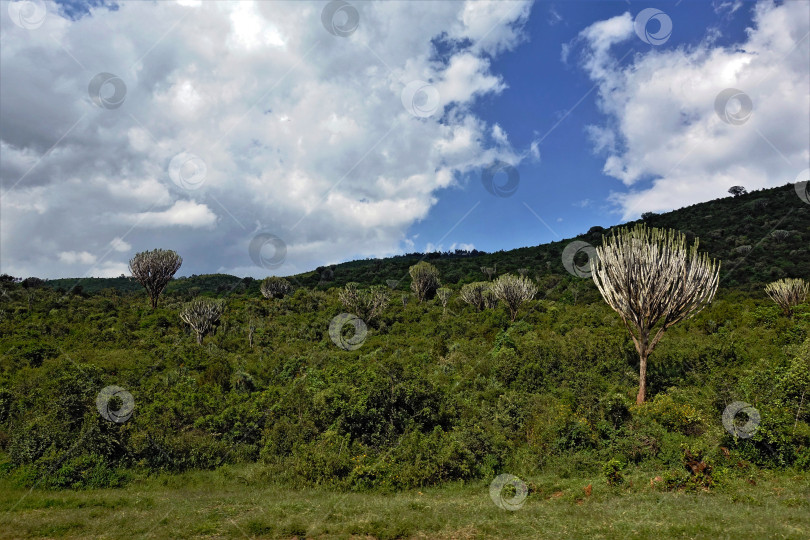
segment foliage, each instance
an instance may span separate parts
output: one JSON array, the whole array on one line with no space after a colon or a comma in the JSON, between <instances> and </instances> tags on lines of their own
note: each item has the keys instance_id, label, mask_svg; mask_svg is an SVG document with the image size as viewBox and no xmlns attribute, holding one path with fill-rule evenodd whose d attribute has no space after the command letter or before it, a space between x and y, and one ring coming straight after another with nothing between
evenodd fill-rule
<instances>
[{"instance_id":1,"label":"foliage","mask_svg":"<svg viewBox=\"0 0 810 540\"><path fill-rule=\"evenodd\" d=\"M421 302L431 297L440 286L439 273L435 266L423 261L409 268L409 273L412 281L411 288L414 293Z\"/></svg>"}]
</instances>

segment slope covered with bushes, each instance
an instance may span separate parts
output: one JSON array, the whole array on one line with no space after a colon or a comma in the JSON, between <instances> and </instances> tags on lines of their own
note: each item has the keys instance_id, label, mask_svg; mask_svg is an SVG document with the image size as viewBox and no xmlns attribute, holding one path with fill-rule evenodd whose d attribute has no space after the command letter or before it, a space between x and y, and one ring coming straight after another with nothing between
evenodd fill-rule
<instances>
[{"instance_id":1,"label":"slope covered with bushes","mask_svg":"<svg viewBox=\"0 0 810 540\"><path fill-rule=\"evenodd\" d=\"M173 281L154 312L143 294L108 288L94 294L71 294L49 287L30 289L5 282L0 321L0 456L2 471L21 485L72 487L122 485L134 471L183 470L216 467L224 463L257 462L291 485L325 484L344 489L397 489L459 479L487 478L505 472L520 476L548 470L564 475L601 473L618 483L629 466L656 470L668 487L709 488L728 475L750 474L759 467L810 470L810 306L803 304L788 318L763 294L757 280L808 276L807 213L799 198L784 216L779 201L789 204L787 188L767 192L708 203L646 220L653 224L707 232L700 244L733 268L722 276L719 296L701 314L669 330L650 358L648 403L635 406L639 360L620 318L604 304L591 281L564 274L560 260L564 242L481 256L433 257L442 285L452 292L445 309L435 298L420 302L407 291L408 277L393 289L388 307L367 326L367 334L356 348L339 347L329 323L346 309L339 299L340 283L354 281L362 288L406 276L415 256L338 265L330 282L311 276L296 276L296 291L282 298L264 299L256 281L217 277L213 289ZM501 271L530 268L541 293L519 309L514 322L503 305L479 311L458 299L460 284L482 279L480 267L496 263ZM214 331L200 344L179 316L183 303L198 295L223 297L227 305ZM724 409L736 400L748 403L758 411L760 420L751 438L734 437L721 421ZM119 423L106 419L97 402L99 392L112 384L132 394L133 414ZM792 234L774 243L762 231L777 225ZM769 200L759 214L746 209L762 197ZM742 235L736 213L753 216ZM713 230L734 231L733 235L713 239ZM752 244L746 257L735 248ZM597 229L584 238L596 243Z\"/></svg>"}]
</instances>

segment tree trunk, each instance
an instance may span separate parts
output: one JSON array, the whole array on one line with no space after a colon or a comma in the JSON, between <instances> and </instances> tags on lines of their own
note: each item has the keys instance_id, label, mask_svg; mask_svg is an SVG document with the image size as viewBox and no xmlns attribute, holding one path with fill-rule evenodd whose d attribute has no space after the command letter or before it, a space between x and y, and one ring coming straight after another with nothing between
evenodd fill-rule
<instances>
[{"instance_id":1,"label":"tree trunk","mask_svg":"<svg viewBox=\"0 0 810 540\"><path fill-rule=\"evenodd\" d=\"M639 387L639 391L637 397L637 404L639 405L644 403L646 398L646 383L647 361L648 353L645 349L644 352L640 354L640 364Z\"/></svg>"},{"instance_id":2,"label":"tree trunk","mask_svg":"<svg viewBox=\"0 0 810 540\"><path fill-rule=\"evenodd\" d=\"M203 335L201 332L197 332L196 334L197 340L198 345L202 345Z\"/></svg>"}]
</instances>

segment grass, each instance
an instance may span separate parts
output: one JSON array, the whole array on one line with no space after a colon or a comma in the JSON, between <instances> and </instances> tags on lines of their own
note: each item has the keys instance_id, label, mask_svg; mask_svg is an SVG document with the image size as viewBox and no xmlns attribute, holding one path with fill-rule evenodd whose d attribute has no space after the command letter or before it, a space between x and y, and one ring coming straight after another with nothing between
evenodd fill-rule
<instances>
[{"instance_id":1,"label":"grass","mask_svg":"<svg viewBox=\"0 0 810 540\"><path fill-rule=\"evenodd\" d=\"M0 480L0 538L361 538L365 539L424 538L436 539L537 538L735 538L810 538L810 485L807 474L761 472L755 479L731 478L712 492L666 492L650 485L650 475L639 471L627 476L629 482L623 487L609 487L603 478L561 478L553 474L525 479L532 489L522 508L513 512L499 509L490 498L487 481L395 493L339 493L322 489L292 489L274 485L260 465L225 467L216 471L137 478L124 489L69 491L30 490L12 486L7 479ZM583 489L592 484L590 497Z\"/></svg>"}]
</instances>

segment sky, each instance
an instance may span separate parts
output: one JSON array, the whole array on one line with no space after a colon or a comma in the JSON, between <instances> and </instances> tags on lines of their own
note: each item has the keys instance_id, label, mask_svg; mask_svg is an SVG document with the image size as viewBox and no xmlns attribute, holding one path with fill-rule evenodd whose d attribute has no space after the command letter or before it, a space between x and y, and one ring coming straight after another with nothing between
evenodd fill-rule
<instances>
[{"instance_id":1,"label":"sky","mask_svg":"<svg viewBox=\"0 0 810 540\"><path fill-rule=\"evenodd\" d=\"M339 262L417 252L475 249L491 252L570 238L596 225L607 226L725 196L732 185L759 189L792 183L810 167L810 1L559 1L285 1L227 2L180 0L107 2L18 0L0 2L0 272L20 277L113 277L128 273L127 263L136 252L158 248L176 250L184 259L178 275L226 273L242 276L292 275Z\"/></svg>"}]
</instances>

